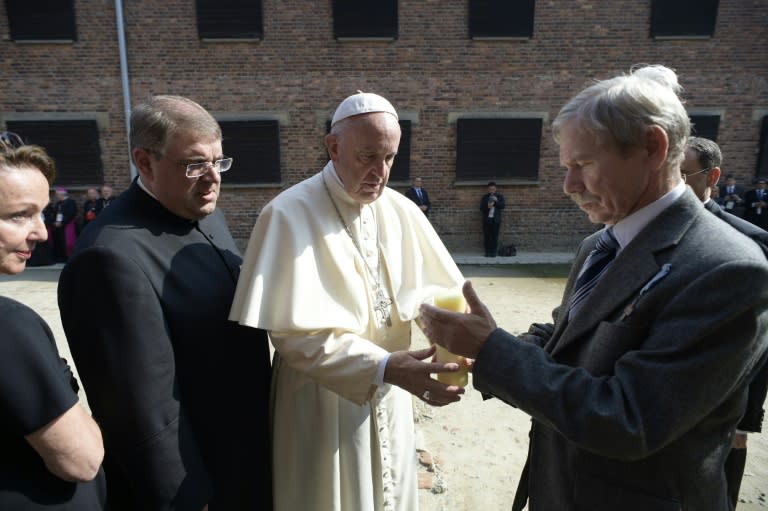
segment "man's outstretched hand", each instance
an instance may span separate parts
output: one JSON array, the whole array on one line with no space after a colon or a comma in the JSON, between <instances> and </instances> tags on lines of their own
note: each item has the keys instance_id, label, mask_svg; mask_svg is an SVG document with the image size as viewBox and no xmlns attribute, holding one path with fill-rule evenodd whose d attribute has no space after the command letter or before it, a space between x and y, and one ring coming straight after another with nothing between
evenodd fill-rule
<instances>
[{"instance_id":1,"label":"man's outstretched hand","mask_svg":"<svg viewBox=\"0 0 768 511\"><path fill-rule=\"evenodd\" d=\"M469 313L453 312L427 304L422 304L420 308L420 324L427 338L433 343L439 344L452 353L472 359L476 358L482 346L490 334L497 328L496 323L488 309L480 300L470 282L466 280L462 290L469 308Z\"/></svg>"}]
</instances>

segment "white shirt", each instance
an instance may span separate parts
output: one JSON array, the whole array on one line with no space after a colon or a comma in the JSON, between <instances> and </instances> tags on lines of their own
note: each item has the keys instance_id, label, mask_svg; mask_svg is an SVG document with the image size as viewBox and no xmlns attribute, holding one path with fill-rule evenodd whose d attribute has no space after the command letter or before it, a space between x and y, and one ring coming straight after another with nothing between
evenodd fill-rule
<instances>
[{"instance_id":1,"label":"white shirt","mask_svg":"<svg viewBox=\"0 0 768 511\"><path fill-rule=\"evenodd\" d=\"M639 232L644 228L657 216L684 194L687 186L682 180L678 185L660 198L637 211L622 219L613 226L613 233L619 244L619 248L617 254L636 237Z\"/></svg>"}]
</instances>

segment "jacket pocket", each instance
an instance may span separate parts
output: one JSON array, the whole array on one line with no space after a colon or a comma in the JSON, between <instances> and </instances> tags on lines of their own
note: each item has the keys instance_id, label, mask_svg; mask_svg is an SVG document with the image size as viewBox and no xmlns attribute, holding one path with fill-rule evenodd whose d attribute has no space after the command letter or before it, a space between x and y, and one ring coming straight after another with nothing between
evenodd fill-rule
<instances>
[{"instance_id":1,"label":"jacket pocket","mask_svg":"<svg viewBox=\"0 0 768 511\"><path fill-rule=\"evenodd\" d=\"M594 375L604 375L613 374L616 361L628 352L638 348L647 336L647 328L633 325L619 324L604 321L599 324L596 330L586 345L585 350L580 357L579 364Z\"/></svg>"}]
</instances>

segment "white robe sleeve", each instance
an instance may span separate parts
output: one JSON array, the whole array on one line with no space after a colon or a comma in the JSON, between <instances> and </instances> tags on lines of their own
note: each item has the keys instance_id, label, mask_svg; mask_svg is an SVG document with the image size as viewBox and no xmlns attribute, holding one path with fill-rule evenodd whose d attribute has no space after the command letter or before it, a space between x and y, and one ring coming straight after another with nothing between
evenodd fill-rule
<instances>
[{"instance_id":1,"label":"white robe sleeve","mask_svg":"<svg viewBox=\"0 0 768 511\"><path fill-rule=\"evenodd\" d=\"M270 332L270 338L283 363L304 374L324 387L353 402L362 405L370 399L377 388L374 382L379 362L387 355L387 350L355 334L336 330L325 330L317 332Z\"/></svg>"}]
</instances>

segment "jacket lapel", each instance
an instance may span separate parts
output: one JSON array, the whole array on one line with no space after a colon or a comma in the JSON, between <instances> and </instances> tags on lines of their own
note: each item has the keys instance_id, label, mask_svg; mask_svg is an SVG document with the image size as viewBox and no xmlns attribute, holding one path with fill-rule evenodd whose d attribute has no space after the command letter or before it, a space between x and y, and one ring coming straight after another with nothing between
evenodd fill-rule
<instances>
[{"instance_id":1,"label":"jacket lapel","mask_svg":"<svg viewBox=\"0 0 768 511\"><path fill-rule=\"evenodd\" d=\"M608 268L599 282L581 306L580 312L569 321L567 317L567 307L578 270L572 271L567 287L567 297L563 302L553 337L547 348L553 356L573 343L591 338L588 334L596 328L600 322L617 318L645 284L651 280L660 270L667 258L662 255L665 250L677 244L687 230L697 214L703 213L703 206L689 188L684 195L650 222L618 255ZM596 237L590 240L590 251L596 242ZM576 261L582 263L588 251Z\"/></svg>"},{"instance_id":2,"label":"jacket lapel","mask_svg":"<svg viewBox=\"0 0 768 511\"><path fill-rule=\"evenodd\" d=\"M553 355L580 338L588 338L585 334L594 330L600 322L618 315L624 307L642 287L648 281L659 271L660 266L650 253L635 255L629 254L625 248L610 265L596 286L581 306L579 312L569 321L567 317L567 312L564 312L562 335L551 351Z\"/></svg>"}]
</instances>

